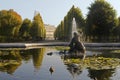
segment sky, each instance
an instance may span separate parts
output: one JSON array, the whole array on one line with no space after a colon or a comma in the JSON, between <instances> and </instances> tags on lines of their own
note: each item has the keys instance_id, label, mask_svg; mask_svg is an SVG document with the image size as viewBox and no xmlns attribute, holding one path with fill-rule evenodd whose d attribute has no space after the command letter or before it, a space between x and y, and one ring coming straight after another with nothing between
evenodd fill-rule
<instances>
[{"instance_id":1,"label":"sky","mask_svg":"<svg viewBox=\"0 0 120 80\"><path fill-rule=\"evenodd\" d=\"M31 20L32 20L34 16L34 12L37 11L39 12L41 16L44 23L44 24L48 24L56 26L62 21L67 14L67 13L71 8L74 4L74 6L80 8L81 11L84 17L86 17L86 16L88 12L88 7L90 7L90 4L94 2L96 0L0 0L0 10L7 10L12 9L18 13L20 16L21 14L22 19L24 20L26 18L30 19ZM120 0L105 0L110 3L112 7L116 10L117 14L117 16L120 16Z\"/></svg>"}]
</instances>

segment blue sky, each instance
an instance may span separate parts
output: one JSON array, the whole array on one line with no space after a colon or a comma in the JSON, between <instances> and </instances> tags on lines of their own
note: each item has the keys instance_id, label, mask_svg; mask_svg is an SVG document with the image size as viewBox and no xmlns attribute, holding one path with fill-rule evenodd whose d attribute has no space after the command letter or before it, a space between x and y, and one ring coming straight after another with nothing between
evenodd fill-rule
<instances>
[{"instance_id":1,"label":"blue sky","mask_svg":"<svg viewBox=\"0 0 120 80\"><path fill-rule=\"evenodd\" d=\"M7 9L5 10L13 9L19 14L21 15L22 19L28 18L28 19L32 20L34 15L35 10L36 11L40 12L41 15L44 23L47 24L49 24L57 26L61 21L73 5L76 7L79 7L81 10L84 16L85 17L88 11L88 9L87 9L90 5L90 4L94 2L94 0L0 0L0 10ZM120 16L120 0L105 0L110 3L117 12L117 15Z\"/></svg>"}]
</instances>

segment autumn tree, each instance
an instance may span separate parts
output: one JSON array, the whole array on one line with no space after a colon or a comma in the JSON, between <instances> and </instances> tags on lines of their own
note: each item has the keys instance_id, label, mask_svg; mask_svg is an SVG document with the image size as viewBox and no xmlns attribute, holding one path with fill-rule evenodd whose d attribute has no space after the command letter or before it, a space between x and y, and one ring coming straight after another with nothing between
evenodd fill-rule
<instances>
[{"instance_id":1,"label":"autumn tree","mask_svg":"<svg viewBox=\"0 0 120 80\"><path fill-rule=\"evenodd\" d=\"M22 19L20 15L16 12L14 10L10 9L11 10L1 10L0 13L0 35L2 38L3 39L9 41L12 39L16 38L18 36L18 32L21 24L22 23Z\"/></svg>"},{"instance_id":2,"label":"autumn tree","mask_svg":"<svg viewBox=\"0 0 120 80\"><path fill-rule=\"evenodd\" d=\"M46 33L45 27L41 16L40 13L37 13L34 17L32 23L32 25L30 29L30 34L32 37L32 39L37 40L41 40L45 39Z\"/></svg>"}]
</instances>

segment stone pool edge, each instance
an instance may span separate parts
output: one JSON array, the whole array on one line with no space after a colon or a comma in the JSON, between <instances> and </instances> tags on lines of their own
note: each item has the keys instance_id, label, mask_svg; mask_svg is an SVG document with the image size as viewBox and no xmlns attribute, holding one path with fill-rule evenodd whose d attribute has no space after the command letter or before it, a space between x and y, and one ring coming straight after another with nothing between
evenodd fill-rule
<instances>
[{"instance_id":1,"label":"stone pool edge","mask_svg":"<svg viewBox=\"0 0 120 80\"><path fill-rule=\"evenodd\" d=\"M41 43L37 42L39 43L0 43L0 48L30 48L35 47L48 46L68 46L69 42L47 42ZM88 48L92 48L90 47L95 48L99 48L97 47L102 48L106 48L107 47L114 48L118 47L116 48L120 48L120 43L84 43L85 47Z\"/></svg>"}]
</instances>

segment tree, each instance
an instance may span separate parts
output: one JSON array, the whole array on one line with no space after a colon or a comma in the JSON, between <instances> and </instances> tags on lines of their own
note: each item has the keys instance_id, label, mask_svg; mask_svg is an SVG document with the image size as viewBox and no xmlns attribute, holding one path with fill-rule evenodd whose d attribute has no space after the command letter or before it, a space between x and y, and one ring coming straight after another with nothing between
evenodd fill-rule
<instances>
[{"instance_id":1,"label":"tree","mask_svg":"<svg viewBox=\"0 0 120 80\"><path fill-rule=\"evenodd\" d=\"M55 37L55 38L64 40L67 41L65 40L69 41L71 39L72 33L72 21L74 17L75 19L77 24L77 28L80 29L84 29L85 21L82 14L80 9L78 7L76 8L75 9L74 4L72 7L68 12L66 16L65 16L63 21L61 21L61 22L57 27L56 32L55 30L55 34L57 34Z\"/></svg>"},{"instance_id":2,"label":"tree","mask_svg":"<svg viewBox=\"0 0 120 80\"><path fill-rule=\"evenodd\" d=\"M113 35L117 37L119 37L119 41L120 39L120 17L118 17L118 26L113 29Z\"/></svg>"},{"instance_id":3,"label":"tree","mask_svg":"<svg viewBox=\"0 0 120 80\"><path fill-rule=\"evenodd\" d=\"M11 9L9 10L4 10L0 11L0 35L7 38L9 41L12 37L12 39L16 37L18 33L18 31L22 22L22 19L20 15Z\"/></svg>"},{"instance_id":4,"label":"tree","mask_svg":"<svg viewBox=\"0 0 120 80\"><path fill-rule=\"evenodd\" d=\"M45 35L46 31L44 25L44 24L40 15L40 13L38 13L34 16L33 20L32 25L30 29L30 34L34 40L40 40L45 39L46 33Z\"/></svg>"},{"instance_id":5,"label":"tree","mask_svg":"<svg viewBox=\"0 0 120 80\"><path fill-rule=\"evenodd\" d=\"M116 12L110 4L104 0L97 0L93 3L92 3L90 7L88 8L89 10L86 21L87 21L86 32L87 35L98 36L99 40L101 40L101 37L106 37L110 36L113 29L113 28L117 26L117 21Z\"/></svg>"},{"instance_id":6,"label":"tree","mask_svg":"<svg viewBox=\"0 0 120 80\"><path fill-rule=\"evenodd\" d=\"M30 20L26 18L27 19L24 19L19 31L19 37L27 39L30 38L30 32L31 24L32 24Z\"/></svg>"}]
</instances>

